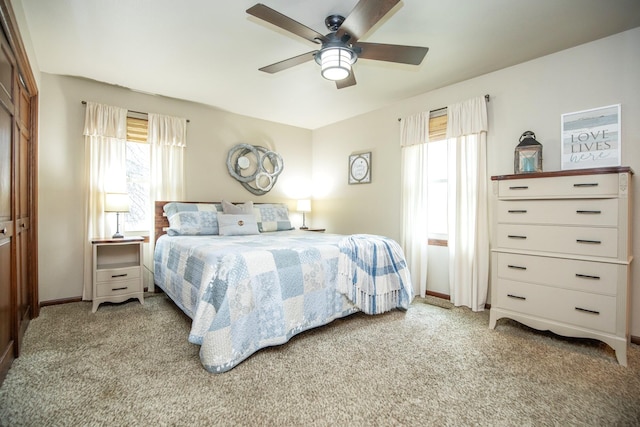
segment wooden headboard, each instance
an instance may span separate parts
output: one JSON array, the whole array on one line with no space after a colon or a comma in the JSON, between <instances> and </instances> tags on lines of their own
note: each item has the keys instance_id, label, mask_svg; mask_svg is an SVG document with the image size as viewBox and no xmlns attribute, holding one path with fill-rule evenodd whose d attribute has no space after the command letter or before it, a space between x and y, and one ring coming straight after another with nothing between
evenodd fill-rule
<instances>
[{"instance_id":1,"label":"wooden headboard","mask_svg":"<svg viewBox=\"0 0 640 427\"><path fill-rule=\"evenodd\" d=\"M166 230L169 226L169 222L167 217L165 216L163 208L165 204L170 203L170 201L156 201L154 211L154 224L155 242L162 235L166 234ZM179 203L220 203L218 202L206 202L186 201L182 201Z\"/></svg>"},{"instance_id":2,"label":"wooden headboard","mask_svg":"<svg viewBox=\"0 0 640 427\"><path fill-rule=\"evenodd\" d=\"M154 234L155 242L161 235L166 234L166 230L169 226L168 218L164 215L163 206L169 202L165 201L156 201L154 209Z\"/></svg>"}]
</instances>

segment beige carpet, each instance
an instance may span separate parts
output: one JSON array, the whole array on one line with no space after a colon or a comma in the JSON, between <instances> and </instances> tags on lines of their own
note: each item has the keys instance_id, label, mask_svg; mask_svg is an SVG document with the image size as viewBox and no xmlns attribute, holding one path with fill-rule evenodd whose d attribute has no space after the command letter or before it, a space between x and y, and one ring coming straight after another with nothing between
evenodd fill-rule
<instances>
[{"instance_id":1,"label":"beige carpet","mask_svg":"<svg viewBox=\"0 0 640 427\"><path fill-rule=\"evenodd\" d=\"M42 308L40 317L32 321L25 336L23 355L15 361L0 390L0 426L171 425L302 425L307 426L384 425L485 425L496 426L549 425L640 426L640 347L632 345L629 351L629 368L618 366L612 349L596 341L568 339L528 329L508 320L499 321L496 331L488 330L488 313L475 313L463 308L446 309L417 300L406 313L394 312L374 317L358 314L294 337L288 344L260 351L226 374L210 374L199 365L198 346L187 343L189 320L162 295L147 298L143 307L137 301L116 305L104 304L92 315L90 303L75 303Z\"/></svg>"}]
</instances>

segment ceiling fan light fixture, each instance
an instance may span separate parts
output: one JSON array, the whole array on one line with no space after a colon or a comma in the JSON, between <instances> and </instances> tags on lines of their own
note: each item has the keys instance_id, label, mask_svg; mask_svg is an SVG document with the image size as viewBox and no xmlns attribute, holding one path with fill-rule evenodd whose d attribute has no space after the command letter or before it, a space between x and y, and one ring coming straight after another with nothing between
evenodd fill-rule
<instances>
[{"instance_id":1,"label":"ceiling fan light fixture","mask_svg":"<svg viewBox=\"0 0 640 427\"><path fill-rule=\"evenodd\" d=\"M326 79L334 81L342 80L348 77L351 72L351 65L353 62L353 52L347 49L339 47L330 47L322 50L320 53L321 75Z\"/></svg>"}]
</instances>

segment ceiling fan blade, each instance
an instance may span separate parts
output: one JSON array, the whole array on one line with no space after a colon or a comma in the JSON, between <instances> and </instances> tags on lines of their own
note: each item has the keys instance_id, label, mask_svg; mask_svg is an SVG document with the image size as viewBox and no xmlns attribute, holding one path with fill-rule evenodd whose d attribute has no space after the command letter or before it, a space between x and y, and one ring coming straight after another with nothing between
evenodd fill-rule
<instances>
[{"instance_id":1,"label":"ceiling fan blade","mask_svg":"<svg viewBox=\"0 0 640 427\"><path fill-rule=\"evenodd\" d=\"M247 13L272 24L276 26L312 42L319 43L325 40L325 36L306 26L264 5L259 3L246 10Z\"/></svg>"},{"instance_id":2,"label":"ceiling fan blade","mask_svg":"<svg viewBox=\"0 0 640 427\"><path fill-rule=\"evenodd\" d=\"M360 0L341 25L336 34L341 39L346 33L351 37L349 42L353 43L360 39L364 35L397 4L401 1L399 0Z\"/></svg>"},{"instance_id":3,"label":"ceiling fan blade","mask_svg":"<svg viewBox=\"0 0 640 427\"><path fill-rule=\"evenodd\" d=\"M356 81L354 73L352 69L348 77L344 79L336 81L336 85L337 89L340 89L355 85L356 85Z\"/></svg>"},{"instance_id":4,"label":"ceiling fan blade","mask_svg":"<svg viewBox=\"0 0 640 427\"><path fill-rule=\"evenodd\" d=\"M429 48L425 47L419 47L399 45L360 42L355 45L356 48L361 48L362 50L358 55L359 58L416 65L420 64L428 52Z\"/></svg>"},{"instance_id":5,"label":"ceiling fan blade","mask_svg":"<svg viewBox=\"0 0 640 427\"><path fill-rule=\"evenodd\" d=\"M295 66L314 59L314 57L317 51L312 51L279 62L260 68L259 70L264 72L271 73L275 73Z\"/></svg>"}]
</instances>

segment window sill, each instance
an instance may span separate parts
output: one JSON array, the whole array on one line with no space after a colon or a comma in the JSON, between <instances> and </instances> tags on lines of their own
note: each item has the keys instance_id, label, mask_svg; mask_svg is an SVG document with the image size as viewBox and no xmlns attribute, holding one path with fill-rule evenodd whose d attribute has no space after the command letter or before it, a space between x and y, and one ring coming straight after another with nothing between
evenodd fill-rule
<instances>
[{"instance_id":1,"label":"window sill","mask_svg":"<svg viewBox=\"0 0 640 427\"><path fill-rule=\"evenodd\" d=\"M435 246L448 247L448 240L440 239L428 239L428 245L431 246Z\"/></svg>"}]
</instances>

